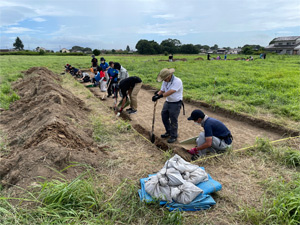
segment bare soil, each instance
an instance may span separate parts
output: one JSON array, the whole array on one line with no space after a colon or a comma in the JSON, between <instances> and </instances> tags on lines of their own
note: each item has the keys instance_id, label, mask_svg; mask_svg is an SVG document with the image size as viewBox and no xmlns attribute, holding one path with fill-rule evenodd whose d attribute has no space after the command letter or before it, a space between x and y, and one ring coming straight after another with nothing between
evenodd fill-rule
<instances>
[{"instance_id":1,"label":"bare soil","mask_svg":"<svg viewBox=\"0 0 300 225\"><path fill-rule=\"evenodd\" d=\"M45 68L38 68L36 67L24 72L25 78L15 83L13 87L22 98L11 105L10 109L1 113L0 122L0 127L6 138L10 149L9 153L5 155L0 154L0 173L1 185L8 188L15 185L22 187L26 187L36 180L38 176L49 178L58 174L53 169L60 170L66 167L70 161L84 163L96 167L98 163L97 158L107 157L105 151L94 142L91 136L92 130L88 128L86 116L90 111L82 100L72 94L63 88L59 83L60 78L55 74ZM73 177L77 175L74 170L70 170L64 174L66 178Z\"/></svg>"},{"instance_id":2,"label":"bare soil","mask_svg":"<svg viewBox=\"0 0 300 225\"><path fill-rule=\"evenodd\" d=\"M195 109L201 109L209 116L217 119L223 122L229 129L231 131L234 138L233 145L233 149L239 149L245 147L251 146L254 144L257 137L267 138L271 140L276 140L282 138L287 134L285 130L281 131L280 129L273 129L271 125L267 123L263 126L257 123L263 123L263 121L253 119L251 122L249 118L235 115L229 115L229 112L224 111L220 113L215 112L213 109L203 106L199 103L197 106L196 102L185 102L185 115L183 115L183 109L182 109L178 119L179 126L178 131L179 136L175 144L179 144L179 142L198 135L204 129L200 126L198 126L187 120L191 113ZM154 89L150 90L148 86L144 86L138 94L138 113L130 115L123 111L123 117L129 119L133 125L139 132L143 133L146 137L150 137L150 132L152 128L152 124L154 104L151 100L155 90ZM164 144L162 148L164 149L168 146L175 146L167 144L166 140L159 139L161 134L166 133L160 115L165 99L160 99L156 107L155 118L155 129L154 133L156 137L161 142L162 140ZM94 94L99 97L103 95L97 86L92 88L89 88ZM109 106L113 106L114 102L113 98L106 98L103 102Z\"/></svg>"}]
</instances>

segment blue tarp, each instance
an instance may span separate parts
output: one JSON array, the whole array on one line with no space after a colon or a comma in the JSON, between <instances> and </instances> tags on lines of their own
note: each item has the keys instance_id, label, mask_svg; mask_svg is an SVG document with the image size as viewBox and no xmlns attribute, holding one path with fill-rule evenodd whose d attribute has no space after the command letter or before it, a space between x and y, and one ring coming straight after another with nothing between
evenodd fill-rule
<instances>
[{"instance_id":1,"label":"blue tarp","mask_svg":"<svg viewBox=\"0 0 300 225\"><path fill-rule=\"evenodd\" d=\"M193 211L204 210L209 208L217 203L214 200L209 194L213 193L222 189L222 185L218 182L212 179L212 178L208 173L208 181L200 183L197 186L203 190L203 193L198 195L190 204L183 204L174 202L170 203L169 203L165 201L160 201L160 205L166 205L169 209L171 211L175 210L184 211ZM141 178L140 181L141 185L141 189L139 191L140 200L143 201L150 203L151 202L155 202L155 201L145 190L145 181L150 177L155 175L157 174L152 174L147 176L149 177L147 178ZM201 167L200 168L204 170L204 169L205 168Z\"/></svg>"}]
</instances>

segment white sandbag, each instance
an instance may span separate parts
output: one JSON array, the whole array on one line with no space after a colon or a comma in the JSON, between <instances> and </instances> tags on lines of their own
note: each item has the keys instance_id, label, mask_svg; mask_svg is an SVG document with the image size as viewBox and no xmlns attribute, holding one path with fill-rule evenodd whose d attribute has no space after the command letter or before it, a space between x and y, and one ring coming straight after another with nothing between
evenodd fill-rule
<instances>
[{"instance_id":1,"label":"white sandbag","mask_svg":"<svg viewBox=\"0 0 300 225\"><path fill-rule=\"evenodd\" d=\"M202 190L191 182L185 182L185 183L177 187L171 187L171 196L174 201L178 203L187 204L191 203L199 194L203 193L203 190Z\"/></svg>"},{"instance_id":2,"label":"white sandbag","mask_svg":"<svg viewBox=\"0 0 300 225\"><path fill-rule=\"evenodd\" d=\"M174 168L170 168L166 170L167 172L166 171L166 175L168 178L168 185L172 186L176 186L181 185L185 182L180 172Z\"/></svg>"},{"instance_id":3,"label":"white sandbag","mask_svg":"<svg viewBox=\"0 0 300 225\"><path fill-rule=\"evenodd\" d=\"M170 187L166 184L168 183L166 182L162 184L159 182L159 177L157 176L152 176L146 181L145 182L145 189L147 193L151 195L151 197L165 201L172 202L171 193ZM160 178L161 179L163 180L163 178Z\"/></svg>"},{"instance_id":4,"label":"white sandbag","mask_svg":"<svg viewBox=\"0 0 300 225\"><path fill-rule=\"evenodd\" d=\"M197 169L199 168L199 166L192 164L188 162L187 162L178 155L176 153L174 156L165 163L164 168L173 168L177 169L180 173L188 172L192 172Z\"/></svg>"},{"instance_id":5,"label":"white sandbag","mask_svg":"<svg viewBox=\"0 0 300 225\"><path fill-rule=\"evenodd\" d=\"M208 176L206 172L202 169L198 167L199 168L192 172L184 172L182 175L182 176L184 179L185 180L192 183L197 185L198 184L201 182L204 182L208 180Z\"/></svg>"}]
</instances>

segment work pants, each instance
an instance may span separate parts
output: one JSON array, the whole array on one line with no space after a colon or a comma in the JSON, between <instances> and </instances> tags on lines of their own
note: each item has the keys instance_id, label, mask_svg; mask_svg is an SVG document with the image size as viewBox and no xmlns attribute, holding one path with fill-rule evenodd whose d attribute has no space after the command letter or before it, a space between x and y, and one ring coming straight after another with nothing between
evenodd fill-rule
<instances>
[{"instance_id":1,"label":"work pants","mask_svg":"<svg viewBox=\"0 0 300 225\"><path fill-rule=\"evenodd\" d=\"M226 144L224 140L222 140L217 137L213 136L212 139L212 146L208 148L198 151L198 154L199 156L206 155L207 151L211 152L212 153L217 153L219 154L225 152L231 145ZM201 132L196 140L197 146L198 147L205 143L205 133L203 132Z\"/></svg>"},{"instance_id":2,"label":"work pants","mask_svg":"<svg viewBox=\"0 0 300 225\"><path fill-rule=\"evenodd\" d=\"M137 96L142 86L142 82L140 83L136 83L134 87L129 96L130 98L130 107L135 110L137 110Z\"/></svg>"},{"instance_id":3,"label":"work pants","mask_svg":"<svg viewBox=\"0 0 300 225\"><path fill-rule=\"evenodd\" d=\"M170 134L171 137L176 138L178 137L178 117L180 113L182 102L183 101L175 102L168 102L166 101L161 112L162 120L163 123L166 131L166 133Z\"/></svg>"}]
</instances>

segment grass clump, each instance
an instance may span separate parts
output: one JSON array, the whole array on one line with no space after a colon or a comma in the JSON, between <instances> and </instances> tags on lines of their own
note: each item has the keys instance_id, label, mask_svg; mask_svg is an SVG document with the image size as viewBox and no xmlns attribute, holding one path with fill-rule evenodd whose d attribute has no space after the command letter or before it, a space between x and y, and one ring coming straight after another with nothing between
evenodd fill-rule
<instances>
[{"instance_id":1,"label":"grass clump","mask_svg":"<svg viewBox=\"0 0 300 225\"><path fill-rule=\"evenodd\" d=\"M300 176L298 173L294 178L294 180L287 183L284 179L278 180L269 181L270 188L266 191L264 198L264 203L262 209L248 208L242 211L241 215L242 215L244 219L252 224L289 224L293 225L300 224Z\"/></svg>"},{"instance_id":2,"label":"grass clump","mask_svg":"<svg viewBox=\"0 0 300 225\"><path fill-rule=\"evenodd\" d=\"M114 186L107 184L105 178L96 177L94 170L89 169L71 181L63 179L58 179L50 181L45 181L36 186L34 191L28 193L29 197L26 199L20 199L20 204L12 204L9 197L1 197L0 206L0 223L3 224L181 224L183 219L180 212L171 212L164 210L158 205L151 205L141 202L138 196L138 187L129 180L124 180L121 184ZM24 201L30 201L34 203L28 207L24 206Z\"/></svg>"},{"instance_id":3,"label":"grass clump","mask_svg":"<svg viewBox=\"0 0 300 225\"><path fill-rule=\"evenodd\" d=\"M299 167L300 165L300 154L299 150L286 146L275 147L271 145L270 141L268 139L258 138L256 141L256 149L260 151L261 152L266 153L265 156L266 157L283 165L290 167Z\"/></svg>"}]
</instances>

